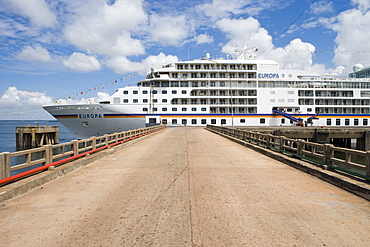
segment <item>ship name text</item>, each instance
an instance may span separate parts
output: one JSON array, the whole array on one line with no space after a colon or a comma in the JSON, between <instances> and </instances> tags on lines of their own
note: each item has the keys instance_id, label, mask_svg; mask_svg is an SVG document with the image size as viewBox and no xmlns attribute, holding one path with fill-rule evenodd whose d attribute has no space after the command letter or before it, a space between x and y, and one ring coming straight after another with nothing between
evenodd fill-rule
<instances>
[{"instance_id":1,"label":"ship name text","mask_svg":"<svg viewBox=\"0 0 370 247\"><path fill-rule=\"evenodd\" d=\"M103 118L103 114L78 114L78 118L83 119L90 119L90 118L94 119L99 118Z\"/></svg>"},{"instance_id":2,"label":"ship name text","mask_svg":"<svg viewBox=\"0 0 370 247\"><path fill-rule=\"evenodd\" d=\"M258 78L279 78L279 74L275 73L259 73L258 76Z\"/></svg>"}]
</instances>

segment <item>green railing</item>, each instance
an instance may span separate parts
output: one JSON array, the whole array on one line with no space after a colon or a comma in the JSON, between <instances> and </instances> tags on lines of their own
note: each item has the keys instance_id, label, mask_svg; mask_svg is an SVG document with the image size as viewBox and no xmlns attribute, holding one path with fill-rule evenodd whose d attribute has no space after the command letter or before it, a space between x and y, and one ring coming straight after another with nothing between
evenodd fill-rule
<instances>
[{"instance_id":1,"label":"green railing","mask_svg":"<svg viewBox=\"0 0 370 247\"><path fill-rule=\"evenodd\" d=\"M209 125L207 125L206 129L229 136L267 148L279 152L285 153L317 164L325 168L329 168L343 172L370 181L370 151L363 151L338 147L331 144L321 144L312 142L308 142L300 139L293 139L282 136L276 136L269 134L264 134L252 131Z\"/></svg>"}]
</instances>

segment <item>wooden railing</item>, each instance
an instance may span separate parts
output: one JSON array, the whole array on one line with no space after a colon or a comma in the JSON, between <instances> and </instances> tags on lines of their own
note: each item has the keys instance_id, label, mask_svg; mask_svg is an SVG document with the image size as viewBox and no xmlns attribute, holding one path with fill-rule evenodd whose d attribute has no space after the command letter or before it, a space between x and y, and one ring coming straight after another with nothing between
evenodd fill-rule
<instances>
[{"instance_id":1,"label":"wooden railing","mask_svg":"<svg viewBox=\"0 0 370 247\"><path fill-rule=\"evenodd\" d=\"M116 143L161 129L165 127L163 124L155 126L120 132L120 133L109 134L102 136L79 140L73 140L70 142L53 145L46 145L42 147L19 151L10 153L11 152L6 152L0 153L0 179L6 178L10 176L15 172L21 172L28 169L53 163L55 161L77 155L81 153L101 147Z\"/></svg>"},{"instance_id":2,"label":"wooden railing","mask_svg":"<svg viewBox=\"0 0 370 247\"><path fill-rule=\"evenodd\" d=\"M277 136L250 131L217 126L207 125L207 129L248 142L256 144L276 151L285 153L313 162L326 168L330 168L356 176L370 181L370 151L363 151L338 147L331 144L322 144L296 139L287 138L283 136Z\"/></svg>"}]
</instances>

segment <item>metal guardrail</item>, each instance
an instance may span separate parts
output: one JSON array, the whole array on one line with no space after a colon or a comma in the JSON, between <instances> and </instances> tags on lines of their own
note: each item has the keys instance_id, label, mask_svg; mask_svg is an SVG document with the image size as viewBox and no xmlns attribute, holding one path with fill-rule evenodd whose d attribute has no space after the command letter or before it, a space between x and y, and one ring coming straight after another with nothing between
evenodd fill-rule
<instances>
[{"instance_id":1,"label":"metal guardrail","mask_svg":"<svg viewBox=\"0 0 370 247\"><path fill-rule=\"evenodd\" d=\"M337 147L331 144L322 144L304 141L305 140L287 138L283 136L277 136L250 131L217 126L207 125L207 129L245 141L259 145L280 152L286 153L296 157L301 158L320 165L326 168L330 168L365 179L370 182L370 151L363 151Z\"/></svg>"},{"instance_id":2,"label":"metal guardrail","mask_svg":"<svg viewBox=\"0 0 370 247\"><path fill-rule=\"evenodd\" d=\"M55 161L77 155L86 151L94 150L98 148L122 141L164 128L164 125L159 125L150 127L120 132L121 133L107 134L102 136L79 140L73 140L70 142L53 145L46 145L42 147L19 151L10 153L11 152L6 152L0 153L0 179L10 177L12 172L20 171L40 166L44 166L52 163ZM15 165L11 165L12 163L16 163Z\"/></svg>"}]
</instances>

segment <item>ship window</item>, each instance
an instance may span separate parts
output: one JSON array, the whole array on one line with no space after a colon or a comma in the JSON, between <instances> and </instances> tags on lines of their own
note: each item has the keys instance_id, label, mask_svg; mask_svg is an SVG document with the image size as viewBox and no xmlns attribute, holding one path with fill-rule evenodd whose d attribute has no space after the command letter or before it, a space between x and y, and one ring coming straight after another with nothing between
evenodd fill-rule
<instances>
[{"instance_id":1,"label":"ship window","mask_svg":"<svg viewBox=\"0 0 370 247\"><path fill-rule=\"evenodd\" d=\"M143 108L144 113L145 112L148 111L148 108Z\"/></svg>"},{"instance_id":2,"label":"ship window","mask_svg":"<svg viewBox=\"0 0 370 247\"><path fill-rule=\"evenodd\" d=\"M201 111L206 111L206 108L201 108Z\"/></svg>"},{"instance_id":3,"label":"ship window","mask_svg":"<svg viewBox=\"0 0 370 247\"><path fill-rule=\"evenodd\" d=\"M177 119L172 119L172 124L177 124Z\"/></svg>"},{"instance_id":4,"label":"ship window","mask_svg":"<svg viewBox=\"0 0 370 247\"><path fill-rule=\"evenodd\" d=\"M327 119L327 125L330 126L331 124L331 119Z\"/></svg>"},{"instance_id":5,"label":"ship window","mask_svg":"<svg viewBox=\"0 0 370 247\"><path fill-rule=\"evenodd\" d=\"M162 111L167 111L167 108L162 108Z\"/></svg>"},{"instance_id":6,"label":"ship window","mask_svg":"<svg viewBox=\"0 0 370 247\"><path fill-rule=\"evenodd\" d=\"M133 94L138 94L138 92L139 91L135 90L134 89Z\"/></svg>"},{"instance_id":7,"label":"ship window","mask_svg":"<svg viewBox=\"0 0 370 247\"><path fill-rule=\"evenodd\" d=\"M177 90L172 90L172 94L177 94Z\"/></svg>"},{"instance_id":8,"label":"ship window","mask_svg":"<svg viewBox=\"0 0 370 247\"><path fill-rule=\"evenodd\" d=\"M187 124L187 119L182 119L182 124Z\"/></svg>"},{"instance_id":9,"label":"ship window","mask_svg":"<svg viewBox=\"0 0 370 247\"><path fill-rule=\"evenodd\" d=\"M196 111L198 109L194 108L191 108L192 111Z\"/></svg>"},{"instance_id":10,"label":"ship window","mask_svg":"<svg viewBox=\"0 0 370 247\"><path fill-rule=\"evenodd\" d=\"M285 124L285 119L283 117L281 120L281 124Z\"/></svg>"},{"instance_id":11,"label":"ship window","mask_svg":"<svg viewBox=\"0 0 370 247\"><path fill-rule=\"evenodd\" d=\"M354 125L359 125L359 119L354 119Z\"/></svg>"},{"instance_id":12,"label":"ship window","mask_svg":"<svg viewBox=\"0 0 370 247\"><path fill-rule=\"evenodd\" d=\"M182 108L182 111L187 111L187 108Z\"/></svg>"},{"instance_id":13,"label":"ship window","mask_svg":"<svg viewBox=\"0 0 370 247\"><path fill-rule=\"evenodd\" d=\"M307 112L312 112L312 108L307 108Z\"/></svg>"},{"instance_id":14,"label":"ship window","mask_svg":"<svg viewBox=\"0 0 370 247\"><path fill-rule=\"evenodd\" d=\"M133 103L138 103L138 99L133 99Z\"/></svg>"},{"instance_id":15,"label":"ship window","mask_svg":"<svg viewBox=\"0 0 370 247\"><path fill-rule=\"evenodd\" d=\"M188 81L181 81L180 83L180 87L188 87L189 86Z\"/></svg>"},{"instance_id":16,"label":"ship window","mask_svg":"<svg viewBox=\"0 0 370 247\"><path fill-rule=\"evenodd\" d=\"M221 124L226 124L226 119L221 119Z\"/></svg>"},{"instance_id":17,"label":"ship window","mask_svg":"<svg viewBox=\"0 0 370 247\"><path fill-rule=\"evenodd\" d=\"M179 87L179 82L177 81L171 81L171 87Z\"/></svg>"},{"instance_id":18,"label":"ship window","mask_svg":"<svg viewBox=\"0 0 370 247\"><path fill-rule=\"evenodd\" d=\"M153 94L157 94L157 90L153 90L152 92Z\"/></svg>"},{"instance_id":19,"label":"ship window","mask_svg":"<svg viewBox=\"0 0 370 247\"><path fill-rule=\"evenodd\" d=\"M201 124L206 124L206 119L202 119L201 122Z\"/></svg>"},{"instance_id":20,"label":"ship window","mask_svg":"<svg viewBox=\"0 0 370 247\"><path fill-rule=\"evenodd\" d=\"M216 124L216 119L211 119L211 124Z\"/></svg>"},{"instance_id":21,"label":"ship window","mask_svg":"<svg viewBox=\"0 0 370 247\"><path fill-rule=\"evenodd\" d=\"M192 124L197 124L197 120L196 119L192 119Z\"/></svg>"},{"instance_id":22,"label":"ship window","mask_svg":"<svg viewBox=\"0 0 370 247\"><path fill-rule=\"evenodd\" d=\"M275 91L270 91L270 94L275 94Z\"/></svg>"},{"instance_id":23,"label":"ship window","mask_svg":"<svg viewBox=\"0 0 370 247\"><path fill-rule=\"evenodd\" d=\"M260 119L260 124L265 124L265 119L263 118Z\"/></svg>"},{"instance_id":24,"label":"ship window","mask_svg":"<svg viewBox=\"0 0 370 247\"><path fill-rule=\"evenodd\" d=\"M366 126L368 125L368 119L363 119L363 125Z\"/></svg>"},{"instance_id":25,"label":"ship window","mask_svg":"<svg viewBox=\"0 0 370 247\"><path fill-rule=\"evenodd\" d=\"M245 123L246 122L245 119L240 119L240 123Z\"/></svg>"},{"instance_id":26,"label":"ship window","mask_svg":"<svg viewBox=\"0 0 370 247\"><path fill-rule=\"evenodd\" d=\"M128 103L128 99L123 99L123 103Z\"/></svg>"},{"instance_id":27,"label":"ship window","mask_svg":"<svg viewBox=\"0 0 370 247\"><path fill-rule=\"evenodd\" d=\"M167 103L167 99L162 99L162 103Z\"/></svg>"},{"instance_id":28,"label":"ship window","mask_svg":"<svg viewBox=\"0 0 370 247\"><path fill-rule=\"evenodd\" d=\"M167 94L167 90L162 90L162 94Z\"/></svg>"},{"instance_id":29,"label":"ship window","mask_svg":"<svg viewBox=\"0 0 370 247\"><path fill-rule=\"evenodd\" d=\"M349 119L345 119L345 125L350 125L350 120Z\"/></svg>"},{"instance_id":30,"label":"ship window","mask_svg":"<svg viewBox=\"0 0 370 247\"><path fill-rule=\"evenodd\" d=\"M157 99L153 99L153 103L157 103L159 101Z\"/></svg>"},{"instance_id":31,"label":"ship window","mask_svg":"<svg viewBox=\"0 0 370 247\"><path fill-rule=\"evenodd\" d=\"M162 124L167 124L167 119L162 119Z\"/></svg>"},{"instance_id":32,"label":"ship window","mask_svg":"<svg viewBox=\"0 0 370 247\"><path fill-rule=\"evenodd\" d=\"M153 111L157 111L157 108L153 108Z\"/></svg>"},{"instance_id":33,"label":"ship window","mask_svg":"<svg viewBox=\"0 0 370 247\"><path fill-rule=\"evenodd\" d=\"M172 108L172 111L177 111L177 108Z\"/></svg>"},{"instance_id":34,"label":"ship window","mask_svg":"<svg viewBox=\"0 0 370 247\"><path fill-rule=\"evenodd\" d=\"M225 87L225 81L221 81L220 83L220 87Z\"/></svg>"},{"instance_id":35,"label":"ship window","mask_svg":"<svg viewBox=\"0 0 370 247\"><path fill-rule=\"evenodd\" d=\"M143 99L143 103L147 103L148 101L148 99Z\"/></svg>"},{"instance_id":36,"label":"ship window","mask_svg":"<svg viewBox=\"0 0 370 247\"><path fill-rule=\"evenodd\" d=\"M180 91L183 93L181 94L186 94L188 92L185 90Z\"/></svg>"},{"instance_id":37,"label":"ship window","mask_svg":"<svg viewBox=\"0 0 370 247\"><path fill-rule=\"evenodd\" d=\"M122 92L124 93L122 94L128 94L128 91L126 90Z\"/></svg>"},{"instance_id":38,"label":"ship window","mask_svg":"<svg viewBox=\"0 0 370 247\"><path fill-rule=\"evenodd\" d=\"M340 125L341 123L341 119L336 119L336 125Z\"/></svg>"},{"instance_id":39,"label":"ship window","mask_svg":"<svg viewBox=\"0 0 370 247\"><path fill-rule=\"evenodd\" d=\"M215 81L211 81L210 84L211 87L215 87Z\"/></svg>"},{"instance_id":40,"label":"ship window","mask_svg":"<svg viewBox=\"0 0 370 247\"><path fill-rule=\"evenodd\" d=\"M205 87L207 83L205 81L201 81L201 86L204 87Z\"/></svg>"},{"instance_id":41,"label":"ship window","mask_svg":"<svg viewBox=\"0 0 370 247\"><path fill-rule=\"evenodd\" d=\"M147 90L142 90L144 91L141 93L146 94L149 92Z\"/></svg>"}]
</instances>

